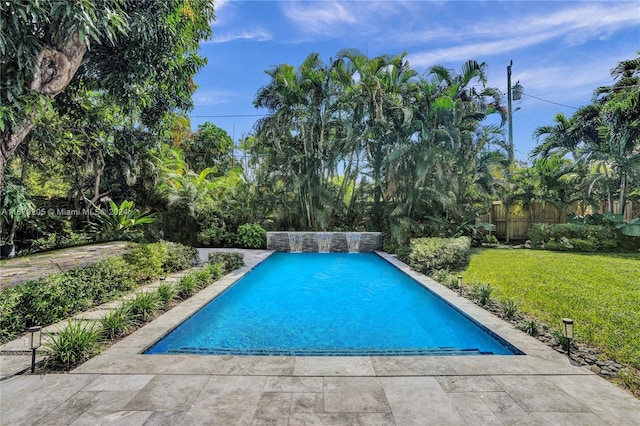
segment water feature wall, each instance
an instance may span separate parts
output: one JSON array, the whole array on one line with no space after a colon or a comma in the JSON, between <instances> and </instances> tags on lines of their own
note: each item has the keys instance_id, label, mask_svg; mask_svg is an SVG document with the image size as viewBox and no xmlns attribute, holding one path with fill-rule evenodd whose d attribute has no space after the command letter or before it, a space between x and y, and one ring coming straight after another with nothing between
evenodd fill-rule
<instances>
[{"instance_id":1,"label":"water feature wall","mask_svg":"<svg viewBox=\"0 0 640 426\"><path fill-rule=\"evenodd\" d=\"M383 249L382 233L378 232L267 232L267 249L284 252L371 252Z\"/></svg>"}]
</instances>

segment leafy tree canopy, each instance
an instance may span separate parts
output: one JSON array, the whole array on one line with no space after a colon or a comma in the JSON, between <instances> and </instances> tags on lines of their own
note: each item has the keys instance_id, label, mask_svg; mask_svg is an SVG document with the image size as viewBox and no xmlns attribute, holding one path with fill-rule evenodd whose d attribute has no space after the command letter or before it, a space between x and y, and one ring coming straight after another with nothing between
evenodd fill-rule
<instances>
[{"instance_id":1,"label":"leafy tree canopy","mask_svg":"<svg viewBox=\"0 0 640 426\"><path fill-rule=\"evenodd\" d=\"M148 126L157 125L166 112L178 109L189 109L192 105L191 94L195 88L192 77L206 62L197 52L199 42L211 36L210 22L214 19L213 0L36 0L0 2L0 65L3 78L0 84L0 181L1 187L8 158L38 121L44 109L52 109L51 100L71 85L80 90L102 91L113 102L121 106L125 114L135 111L140 122Z\"/></svg>"}]
</instances>

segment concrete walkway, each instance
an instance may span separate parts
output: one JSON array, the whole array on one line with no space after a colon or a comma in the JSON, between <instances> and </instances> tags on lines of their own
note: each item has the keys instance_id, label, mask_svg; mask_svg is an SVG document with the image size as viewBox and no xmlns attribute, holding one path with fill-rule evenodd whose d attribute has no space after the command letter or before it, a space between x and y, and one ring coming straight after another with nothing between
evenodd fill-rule
<instances>
[{"instance_id":1,"label":"concrete walkway","mask_svg":"<svg viewBox=\"0 0 640 426\"><path fill-rule=\"evenodd\" d=\"M584 368L571 365L567 358L428 278L411 271L393 257L381 254L430 289L523 351L527 355L511 356L334 357L276 357L165 355L141 355L142 351L242 276L271 253L264 251L246 251L245 267L228 275L68 374L57 374L16 376L0 382L0 424L15 425L47 424L95 425L100 424L136 425L450 425L640 425L640 400Z\"/></svg>"}]
</instances>

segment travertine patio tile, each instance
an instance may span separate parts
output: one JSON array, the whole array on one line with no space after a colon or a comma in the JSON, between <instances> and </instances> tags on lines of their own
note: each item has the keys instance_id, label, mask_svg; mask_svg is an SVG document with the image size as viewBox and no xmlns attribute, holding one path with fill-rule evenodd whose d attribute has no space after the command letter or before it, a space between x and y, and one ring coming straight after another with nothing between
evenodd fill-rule
<instances>
[{"instance_id":1,"label":"travertine patio tile","mask_svg":"<svg viewBox=\"0 0 640 426\"><path fill-rule=\"evenodd\" d=\"M382 386L379 379L375 377L326 377L324 380L324 412L389 412L391 411Z\"/></svg>"},{"instance_id":2,"label":"travertine patio tile","mask_svg":"<svg viewBox=\"0 0 640 426\"><path fill-rule=\"evenodd\" d=\"M85 393L97 394L97 400L91 405L87 411L88 412L96 414L103 414L116 411L122 411L138 392L134 390L126 390L121 391L113 391L91 392L87 392Z\"/></svg>"},{"instance_id":3,"label":"travertine patio tile","mask_svg":"<svg viewBox=\"0 0 640 426\"><path fill-rule=\"evenodd\" d=\"M462 425L466 422L454 405L449 399L434 377L382 377L381 381L395 420L398 425L417 425L422 426L430 424L435 425Z\"/></svg>"},{"instance_id":4,"label":"travertine patio tile","mask_svg":"<svg viewBox=\"0 0 640 426\"><path fill-rule=\"evenodd\" d=\"M141 390L132 399L124 409L134 411L184 411L190 408L208 381L209 376L179 375L174 375L170 376L156 376Z\"/></svg>"},{"instance_id":5,"label":"travertine patio tile","mask_svg":"<svg viewBox=\"0 0 640 426\"><path fill-rule=\"evenodd\" d=\"M483 375L506 374L535 374L536 372L532 367L528 365L523 356L512 356L506 355L502 356L496 355L489 355L487 356L464 356L452 357L451 363L455 371L455 375Z\"/></svg>"},{"instance_id":6,"label":"travertine patio tile","mask_svg":"<svg viewBox=\"0 0 640 426\"><path fill-rule=\"evenodd\" d=\"M374 376L375 374L372 362L369 357L295 357L295 364L293 374L299 376Z\"/></svg>"},{"instance_id":7,"label":"travertine patio tile","mask_svg":"<svg viewBox=\"0 0 640 426\"><path fill-rule=\"evenodd\" d=\"M293 393L292 396L291 413L320 413L324 411L324 397L323 393Z\"/></svg>"},{"instance_id":8,"label":"travertine patio tile","mask_svg":"<svg viewBox=\"0 0 640 426\"><path fill-rule=\"evenodd\" d=\"M531 412L589 412L589 409L554 384L552 380L545 376L493 376L494 380L526 411Z\"/></svg>"},{"instance_id":9,"label":"travertine patio tile","mask_svg":"<svg viewBox=\"0 0 640 426\"><path fill-rule=\"evenodd\" d=\"M447 376L443 377L436 377L436 379L444 391L448 393L457 392L491 392L502 391L502 388L489 376Z\"/></svg>"},{"instance_id":10,"label":"travertine patio tile","mask_svg":"<svg viewBox=\"0 0 640 426\"><path fill-rule=\"evenodd\" d=\"M408 357L400 356L388 357L371 357L374 369L377 376L404 376L427 375L452 375L456 373L452 363L452 357L438 356L412 356Z\"/></svg>"},{"instance_id":11,"label":"travertine patio tile","mask_svg":"<svg viewBox=\"0 0 640 426\"><path fill-rule=\"evenodd\" d=\"M255 419L274 419L288 418L291 409L292 401L292 393L280 392L266 392L261 395L255 415Z\"/></svg>"},{"instance_id":12,"label":"travertine patio tile","mask_svg":"<svg viewBox=\"0 0 640 426\"><path fill-rule=\"evenodd\" d=\"M76 419L70 426L91 426L102 425L133 426L144 425L153 413L149 411L121 411L102 415L99 414L86 413Z\"/></svg>"},{"instance_id":13,"label":"travertine patio tile","mask_svg":"<svg viewBox=\"0 0 640 426\"><path fill-rule=\"evenodd\" d=\"M392 413L359 413L358 416L361 425L365 426L395 426L396 423L393 417Z\"/></svg>"},{"instance_id":14,"label":"travertine patio tile","mask_svg":"<svg viewBox=\"0 0 640 426\"><path fill-rule=\"evenodd\" d=\"M288 414L286 417L272 418L262 418L256 417L253 421L252 426L287 426L289 423Z\"/></svg>"},{"instance_id":15,"label":"travertine patio tile","mask_svg":"<svg viewBox=\"0 0 640 426\"><path fill-rule=\"evenodd\" d=\"M522 417L515 419L510 417L506 418L500 414L498 414L503 424L509 426L513 425L522 426L602 426L606 425L615 426L622 426L622 424L610 423L604 421L592 413L584 413L576 412L572 413L562 412L533 412L527 413Z\"/></svg>"},{"instance_id":16,"label":"travertine patio tile","mask_svg":"<svg viewBox=\"0 0 640 426\"><path fill-rule=\"evenodd\" d=\"M292 413L289 417L289 426L361 426L358 415L357 413Z\"/></svg>"},{"instance_id":17,"label":"travertine patio tile","mask_svg":"<svg viewBox=\"0 0 640 426\"><path fill-rule=\"evenodd\" d=\"M182 421L185 416L185 412L179 411L155 411L149 417L144 424L146 426L173 426L180 425Z\"/></svg>"},{"instance_id":18,"label":"travertine patio tile","mask_svg":"<svg viewBox=\"0 0 640 426\"><path fill-rule=\"evenodd\" d=\"M185 419L186 424L206 424L215 418L221 424L252 424L261 397L265 382L265 377L255 376L211 376L186 414Z\"/></svg>"},{"instance_id":19,"label":"travertine patio tile","mask_svg":"<svg viewBox=\"0 0 640 426\"><path fill-rule=\"evenodd\" d=\"M280 377L267 377L264 392L291 392L306 393L323 392L323 377L305 377L284 376Z\"/></svg>"},{"instance_id":20,"label":"travertine patio tile","mask_svg":"<svg viewBox=\"0 0 640 426\"><path fill-rule=\"evenodd\" d=\"M478 392L477 395L492 412L504 414L508 416L512 416L516 418L522 418L526 413L522 407L506 392Z\"/></svg>"},{"instance_id":21,"label":"travertine patio tile","mask_svg":"<svg viewBox=\"0 0 640 426\"><path fill-rule=\"evenodd\" d=\"M0 411L2 415L2 424L13 425L32 424L36 420L44 416L66 401L95 379L97 375L80 375L76 376L64 375L51 375L41 376L33 375L31 376L18 376L2 381L1 385ZM24 409L29 406L29 410Z\"/></svg>"},{"instance_id":22,"label":"travertine patio tile","mask_svg":"<svg viewBox=\"0 0 640 426\"><path fill-rule=\"evenodd\" d=\"M153 379L154 375L128 375L125 374L121 375L102 375L98 377L89 385L82 390L84 391L114 391L141 390L145 386Z\"/></svg>"},{"instance_id":23,"label":"travertine patio tile","mask_svg":"<svg viewBox=\"0 0 640 426\"><path fill-rule=\"evenodd\" d=\"M475 392L456 392L448 394L448 396L458 411L468 424L487 425L502 425L502 422Z\"/></svg>"},{"instance_id":24,"label":"travertine patio tile","mask_svg":"<svg viewBox=\"0 0 640 426\"><path fill-rule=\"evenodd\" d=\"M244 374L249 375L273 375L277 376L290 375L293 373L295 362L295 357L283 357L275 356L271 357L247 356L222 356L218 357L201 357L209 360L211 364L211 374L240 375Z\"/></svg>"},{"instance_id":25,"label":"travertine patio tile","mask_svg":"<svg viewBox=\"0 0 640 426\"><path fill-rule=\"evenodd\" d=\"M44 417L39 420L39 424L54 425L67 425L72 423L79 417L89 410L92 405L100 399L99 393L91 392L78 392L65 401L53 410L48 413Z\"/></svg>"},{"instance_id":26,"label":"travertine patio tile","mask_svg":"<svg viewBox=\"0 0 640 426\"><path fill-rule=\"evenodd\" d=\"M635 425L640 425L640 401L627 392L615 386L604 379L594 375L567 378L565 377L550 377L549 380L559 388L566 392L579 402L585 405L593 412L600 417L614 424Z\"/></svg>"}]
</instances>

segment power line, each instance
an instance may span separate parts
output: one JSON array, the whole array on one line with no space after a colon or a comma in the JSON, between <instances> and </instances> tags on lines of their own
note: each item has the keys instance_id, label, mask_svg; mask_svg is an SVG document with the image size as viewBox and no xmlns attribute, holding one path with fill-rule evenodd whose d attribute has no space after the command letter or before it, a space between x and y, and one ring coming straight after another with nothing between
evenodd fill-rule
<instances>
[{"instance_id":1,"label":"power line","mask_svg":"<svg viewBox=\"0 0 640 426\"><path fill-rule=\"evenodd\" d=\"M526 96L545 102L573 109L578 110L579 108L572 106L544 99L531 95L530 95L526 93L522 93L522 95Z\"/></svg>"}]
</instances>

